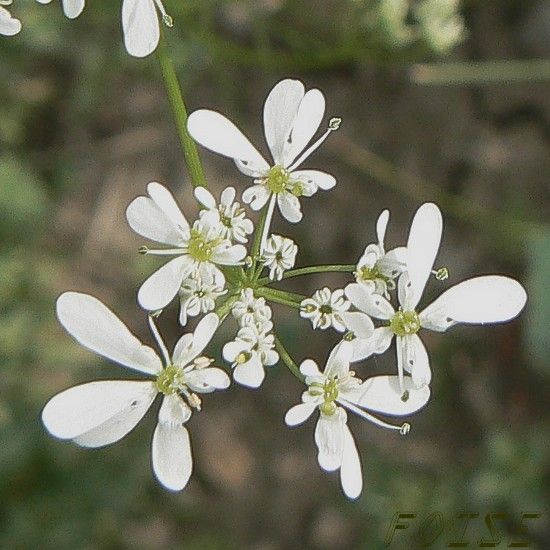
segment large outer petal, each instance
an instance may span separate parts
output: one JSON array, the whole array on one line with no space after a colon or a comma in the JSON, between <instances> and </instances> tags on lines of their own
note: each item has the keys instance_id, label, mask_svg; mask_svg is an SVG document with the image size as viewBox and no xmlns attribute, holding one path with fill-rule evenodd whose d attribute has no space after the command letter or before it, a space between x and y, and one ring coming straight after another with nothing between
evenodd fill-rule
<instances>
[{"instance_id":1,"label":"large outer petal","mask_svg":"<svg viewBox=\"0 0 550 550\"><path fill-rule=\"evenodd\" d=\"M22 27L20 20L13 17L8 10L0 6L0 35L9 36L13 36L19 33Z\"/></svg>"},{"instance_id":2,"label":"large outer petal","mask_svg":"<svg viewBox=\"0 0 550 550\"><path fill-rule=\"evenodd\" d=\"M401 343L401 347L398 346L398 354L401 348L402 364L404 370L410 373L414 384L419 387L430 383L432 376L429 361L429 357L422 341L417 334L413 334L402 337L397 337Z\"/></svg>"},{"instance_id":3,"label":"large outer petal","mask_svg":"<svg viewBox=\"0 0 550 550\"><path fill-rule=\"evenodd\" d=\"M423 327L442 332L457 322L478 324L503 322L515 318L521 311L525 305L527 298L526 292L520 283L513 279L497 275L488 275L466 280L448 289L423 311L420 315L420 320Z\"/></svg>"},{"instance_id":4,"label":"large outer petal","mask_svg":"<svg viewBox=\"0 0 550 550\"><path fill-rule=\"evenodd\" d=\"M347 341L342 341L334 347L329 356L323 374L328 378L334 378L336 375L338 378L342 378L348 375L350 363L353 353L353 347L351 343Z\"/></svg>"},{"instance_id":5,"label":"large outer petal","mask_svg":"<svg viewBox=\"0 0 550 550\"><path fill-rule=\"evenodd\" d=\"M291 79L286 79L277 83L273 88L265 101L263 115L265 137L272 155L275 164L283 165L283 152L286 141L289 135L305 92L304 86L300 81Z\"/></svg>"},{"instance_id":6,"label":"large outer petal","mask_svg":"<svg viewBox=\"0 0 550 550\"><path fill-rule=\"evenodd\" d=\"M306 147L313 137L319 127L324 115L325 109L325 99L321 91L317 89L312 89L305 94L300 104L290 132L285 141L282 157L283 165L285 168L289 167L298 156Z\"/></svg>"},{"instance_id":7,"label":"large outer petal","mask_svg":"<svg viewBox=\"0 0 550 550\"><path fill-rule=\"evenodd\" d=\"M57 316L60 322L69 333L81 344L91 350L103 356L127 367L149 374L156 374L162 369L162 363L154 350L144 345L134 336L120 319L98 299L90 295L74 292L65 292L58 299L56 305Z\"/></svg>"},{"instance_id":8,"label":"large outer petal","mask_svg":"<svg viewBox=\"0 0 550 550\"><path fill-rule=\"evenodd\" d=\"M340 476L342 488L346 496L351 499L357 499L361 493L363 486L363 480L360 459L354 439L346 423L343 433L344 444L341 468L340 469Z\"/></svg>"},{"instance_id":9,"label":"large outer petal","mask_svg":"<svg viewBox=\"0 0 550 550\"><path fill-rule=\"evenodd\" d=\"M171 302L178 292L181 286L183 280L193 268L192 260L188 256L182 255L171 260L164 265L147 278L141 286L138 292L138 301L141 307L147 310L152 311L161 309Z\"/></svg>"},{"instance_id":10,"label":"large outer petal","mask_svg":"<svg viewBox=\"0 0 550 550\"><path fill-rule=\"evenodd\" d=\"M405 377L403 381L403 391L400 390L399 376L375 376L367 379L359 387L352 391L343 393L341 397L362 408L388 415L399 416L405 416L415 413L426 405L430 397L430 390L428 385L420 388L416 388L411 378Z\"/></svg>"},{"instance_id":11,"label":"large outer petal","mask_svg":"<svg viewBox=\"0 0 550 550\"><path fill-rule=\"evenodd\" d=\"M315 432L315 441L318 448L318 461L321 468L326 471L334 471L341 467L344 447L344 429L346 425L347 417L346 413L342 408L338 407L334 415L328 416L321 414L316 425Z\"/></svg>"},{"instance_id":12,"label":"large outer petal","mask_svg":"<svg viewBox=\"0 0 550 550\"><path fill-rule=\"evenodd\" d=\"M158 17L155 5L153 0L123 0L122 9L122 22L125 46L129 54L139 58L144 57L152 53L156 48L158 44L160 36L160 30Z\"/></svg>"},{"instance_id":13,"label":"large outer petal","mask_svg":"<svg viewBox=\"0 0 550 550\"><path fill-rule=\"evenodd\" d=\"M410 303L401 305L407 309L415 309L420 300L427 281L430 275L439 248L442 231L442 217L439 208L434 203L425 203L416 212L411 225L407 246L407 268L412 286Z\"/></svg>"},{"instance_id":14,"label":"large outer petal","mask_svg":"<svg viewBox=\"0 0 550 550\"><path fill-rule=\"evenodd\" d=\"M380 354L385 352L391 344L394 334L389 327L379 327L374 330L372 335L368 338L355 338L352 342L354 352L353 353L352 362L360 361L369 357L373 354Z\"/></svg>"},{"instance_id":15,"label":"large outer petal","mask_svg":"<svg viewBox=\"0 0 550 550\"><path fill-rule=\"evenodd\" d=\"M56 395L48 401L42 412L42 421L49 432L56 437L63 439L72 439L77 443L84 446L97 447L112 443L124 437L139 421L149 408L157 393L154 382L122 380L106 380L93 382L72 387Z\"/></svg>"},{"instance_id":16,"label":"large outer petal","mask_svg":"<svg viewBox=\"0 0 550 550\"><path fill-rule=\"evenodd\" d=\"M71 19L77 18L82 12L85 6L85 0L63 0L63 9L66 16Z\"/></svg>"},{"instance_id":17,"label":"large outer petal","mask_svg":"<svg viewBox=\"0 0 550 550\"><path fill-rule=\"evenodd\" d=\"M188 121L188 130L194 140L214 152L241 162L245 165L248 175L264 173L269 169L269 165L257 150L235 125L223 115L217 112L209 110L197 110L190 115Z\"/></svg>"},{"instance_id":18,"label":"large outer petal","mask_svg":"<svg viewBox=\"0 0 550 550\"><path fill-rule=\"evenodd\" d=\"M188 420L191 414L189 408L179 396L173 394L164 397L159 413L158 423L154 432L152 444L152 467L157 478L164 487L172 491L182 490L187 484L192 472L192 456L189 435L187 430L183 424Z\"/></svg>"}]
</instances>

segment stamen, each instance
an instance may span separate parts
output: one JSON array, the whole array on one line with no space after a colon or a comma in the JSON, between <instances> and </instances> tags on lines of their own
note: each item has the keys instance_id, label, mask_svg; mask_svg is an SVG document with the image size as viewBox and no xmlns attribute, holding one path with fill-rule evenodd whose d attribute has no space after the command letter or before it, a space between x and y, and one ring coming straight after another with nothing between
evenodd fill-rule
<instances>
[{"instance_id":1,"label":"stamen","mask_svg":"<svg viewBox=\"0 0 550 550\"><path fill-rule=\"evenodd\" d=\"M449 271L447 267L442 267L440 268L431 272L435 277L437 280L442 281L446 280L449 276Z\"/></svg>"},{"instance_id":2,"label":"stamen","mask_svg":"<svg viewBox=\"0 0 550 550\"><path fill-rule=\"evenodd\" d=\"M287 170L290 172L294 171L301 164L326 140L330 133L339 129L342 119L338 117L335 117L329 120L329 125L325 133L298 157L293 163Z\"/></svg>"},{"instance_id":3,"label":"stamen","mask_svg":"<svg viewBox=\"0 0 550 550\"><path fill-rule=\"evenodd\" d=\"M142 246L138 250L140 254L149 255L149 254L154 255L180 255L186 252L182 248L166 249L150 249L146 246Z\"/></svg>"},{"instance_id":4,"label":"stamen","mask_svg":"<svg viewBox=\"0 0 550 550\"><path fill-rule=\"evenodd\" d=\"M262 254L266 246L271 223L274 211L275 203L276 199L276 195L273 193L271 197L267 212L263 230L261 242L260 247L260 255Z\"/></svg>"},{"instance_id":5,"label":"stamen","mask_svg":"<svg viewBox=\"0 0 550 550\"><path fill-rule=\"evenodd\" d=\"M154 316L149 314L148 319L150 328L161 351L167 366L170 365L171 361L168 351L164 342L162 338L154 321Z\"/></svg>"},{"instance_id":6,"label":"stamen","mask_svg":"<svg viewBox=\"0 0 550 550\"><path fill-rule=\"evenodd\" d=\"M161 14L163 22L167 27L173 27L173 18L169 15L167 13L161 1L162 0L155 0L155 5L156 3L157 7Z\"/></svg>"},{"instance_id":7,"label":"stamen","mask_svg":"<svg viewBox=\"0 0 550 550\"><path fill-rule=\"evenodd\" d=\"M402 432L402 431L408 429L403 427L407 426L410 431L410 425L406 423L399 426L388 423L370 414L348 401L344 399L338 399L337 401L345 407L359 416L365 419L370 421L376 425L385 428Z\"/></svg>"}]
</instances>

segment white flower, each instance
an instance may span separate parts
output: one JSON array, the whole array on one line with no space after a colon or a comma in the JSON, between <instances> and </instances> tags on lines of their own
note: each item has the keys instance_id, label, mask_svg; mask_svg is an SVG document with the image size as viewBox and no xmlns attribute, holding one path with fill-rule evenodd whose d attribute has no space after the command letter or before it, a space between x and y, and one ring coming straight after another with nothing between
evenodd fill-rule
<instances>
[{"instance_id":1,"label":"white flower","mask_svg":"<svg viewBox=\"0 0 550 550\"><path fill-rule=\"evenodd\" d=\"M355 274L357 282L371 288L373 292L383 295L389 299L388 289L392 290L396 287L394 280L406 269L406 247L398 247L386 253L384 246L384 240L389 218L389 210L384 210L380 215L377 221L376 228L378 243L368 245L358 263Z\"/></svg>"},{"instance_id":2,"label":"white flower","mask_svg":"<svg viewBox=\"0 0 550 550\"><path fill-rule=\"evenodd\" d=\"M0 35L9 36L13 36L19 33L21 29L21 21L13 17L7 9L1 6L8 6L13 2L10 0L0 0Z\"/></svg>"},{"instance_id":3,"label":"white flower","mask_svg":"<svg viewBox=\"0 0 550 550\"><path fill-rule=\"evenodd\" d=\"M332 292L327 287L316 291L311 298L307 298L302 301L300 305L300 316L310 320L314 329L319 328L323 330L331 327L340 332L344 332L346 327L341 314L350 308L350 303L344 296L344 292L341 288Z\"/></svg>"},{"instance_id":4,"label":"white flower","mask_svg":"<svg viewBox=\"0 0 550 550\"><path fill-rule=\"evenodd\" d=\"M292 239L286 238L279 235L271 235L262 251L262 256L266 267L270 269L269 278L278 281L282 279L284 271L290 269L294 266L298 248Z\"/></svg>"},{"instance_id":5,"label":"white flower","mask_svg":"<svg viewBox=\"0 0 550 550\"><path fill-rule=\"evenodd\" d=\"M318 461L321 468L326 471L334 471L339 469L342 488L347 497L353 499L357 498L362 490L362 477L360 461L355 442L347 424L347 414L343 407L381 427L398 430L403 434L409 433L410 425L406 423L396 426L387 423L365 411L367 410L387 415L402 416L417 412L428 402L430 395L429 387L415 389L409 381L405 381L405 390L400 391L397 376L376 376L363 381L355 377L355 373L349 370L353 350L350 342L342 342L332 350L322 374L315 362L309 359L302 362L300 370L309 389L302 394L302 402L288 410L285 416L285 423L290 426L295 426L305 422L317 408L320 414L315 431L315 440L318 450Z\"/></svg>"},{"instance_id":6,"label":"white flower","mask_svg":"<svg viewBox=\"0 0 550 550\"><path fill-rule=\"evenodd\" d=\"M442 332L459 322L475 324L495 323L507 321L517 316L526 304L527 295L521 284L511 278L495 275L480 276L466 280L446 290L434 302L418 313L417 307L430 274L439 248L442 230L442 219L440 210L435 204L427 203L419 208L412 222L407 245L407 271L401 275L398 285L398 297L400 306L398 311L383 297L373 293L366 287L356 283L348 285L345 290L346 296L357 309L375 318L388 321L388 325L376 329L370 338L352 340L355 349L353 360L359 360L386 351L396 335L398 373L403 384L403 370L410 372L416 387L430 383L431 375L428 354L417 333L422 328Z\"/></svg>"},{"instance_id":7,"label":"white flower","mask_svg":"<svg viewBox=\"0 0 550 550\"><path fill-rule=\"evenodd\" d=\"M233 316L237 321L241 327L256 325L262 330L269 323L272 316L272 310L263 297L256 298L251 288L242 289L239 299L233 303L231 312Z\"/></svg>"},{"instance_id":8,"label":"white flower","mask_svg":"<svg viewBox=\"0 0 550 550\"><path fill-rule=\"evenodd\" d=\"M247 387L256 388L260 387L265 377L264 366L273 366L278 362L279 356L275 349L274 336L268 333L272 328L272 322L267 322L260 328L256 325L243 326L238 332L235 340L225 344L223 350L223 358L232 364L234 381Z\"/></svg>"},{"instance_id":9,"label":"white flower","mask_svg":"<svg viewBox=\"0 0 550 550\"><path fill-rule=\"evenodd\" d=\"M85 6L85 0L62 0L62 4L64 13L68 18L73 19L78 17L82 12ZM49 4L53 0L36 0L42 4Z\"/></svg>"},{"instance_id":10,"label":"white flower","mask_svg":"<svg viewBox=\"0 0 550 550\"><path fill-rule=\"evenodd\" d=\"M171 193L159 183L150 183L147 187L149 197L140 196L129 204L126 213L129 224L135 232L152 240L168 245L174 248L156 250L142 249L146 254L169 255L177 256L155 272L143 283L138 293L138 301L144 309L153 311L164 308L176 295L180 289L183 281L190 275L202 277L205 281L209 276L217 281L225 281L225 277L216 265L239 265L247 253L243 245L231 245L230 241L219 235L219 213L215 211L206 212L191 228L176 203Z\"/></svg>"},{"instance_id":11,"label":"white flower","mask_svg":"<svg viewBox=\"0 0 550 550\"><path fill-rule=\"evenodd\" d=\"M247 243L247 236L253 232L254 228L252 221L246 217L246 213L239 203L234 201L236 193L234 187L228 187L222 192L219 205L217 205L213 196L205 187L197 187L194 192L196 199L207 209L200 212L202 214L208 211L214 210L219 212L220 224L220 233L224 238L241 243Z\"/></svg>"},{"instance_id":12,"label":"white flower","mask_svg":"<svg viewBox=\"0 0 550 550\"><path fill-rule=\"evenodd\" d=\"M160 14L165 25L171 27L173 24L172 18L166 13L161 0L123 0L122 9L122 22L125 46L129 54L136 57L144 57L149 55L157 48L160 37L160 29L157 9Z\"/></svg>"},{"instance_id":13,"label":"white flower","mask_svg":"<svg viewBox=\"0 0 550 550\"><path fill-rule=\"evenodd\" d=\"M207 273L204 278L200 277L190 277L184 280L179 291L180 303L179 323L183 326L187 325L188 316L195 316L213 311L215 307L215 303L216 299L225 294L228 290L224 290L224 281L219 278L215 279L211 274Z\"/></svg>"},{"instance_id":14,"label":"white flower","mask_svg":"<svg viewBox=\"0 0 550 550\"><path fill-rule=\"evenodd\" d=\"M185 488L192 471L192 460L189 434L184 425L191 416L191 407L200 409L201 399L193 392L206 393L227 388L231 381L222 369L211 367L212 360L200 355L218 327L219 318L213 313L207 315L198 323L195 332L183 335L177 343L171 358L152 321L151 328L164 357L165 365L153 349L142 344L128 329L121 320L100 301L89 295L67 291L57 300L57 316L62 325L79 343L102 356L148 376L148 380L101 380L72 387L54 396L45 406L42 415L44 425L52 435L61 439L69 439L84 447L101 447L118 441L133 429L145 414L159 393L163 396L152 443L152 466L157 479L167 489L175 491Z\"/></svg>"},{"instance_id":15,"label":"white flower","mask_svg":"<svg viewBox=\"0 0 550 550\"><path fill-rule=\"evenodd\" d=\"M235 125L220 113L208 110L198 110L191 114L188 121L188 130L193 138L208 149L234 160L239 170L246 175L254 178L254 185L243 192L243 201L256 210L261 209L272 196L270 212L276 199L281 213L289 222L297 223L302 217L298 196L312 196L318 189L330 190L336 183L334 176L315 170L296 170L299 166L325 140L329 133L338 127L340 119L332 119L329 128L323 136L306 149L320 125L325 111L325 98L319 90L313 89L305 93L304 85L299 80L285 79L276 84L266 99L263 115L265 136L273 159L271 166Z\"/></svg>"}]
</instances>

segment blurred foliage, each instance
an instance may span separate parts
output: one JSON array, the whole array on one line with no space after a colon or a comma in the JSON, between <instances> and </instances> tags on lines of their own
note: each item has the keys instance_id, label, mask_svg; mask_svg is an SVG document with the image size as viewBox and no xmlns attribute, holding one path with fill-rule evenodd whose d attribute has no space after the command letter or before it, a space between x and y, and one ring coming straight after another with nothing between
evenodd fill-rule
<instances>
[{"instance_id":1,"label":"blurred foliage","mask_svg":"<svg viewBox=\"0 0 550 550\"><path fill-rule=\"evenodd\" d=\"M364 495L357 504L343 501L335 477L318 472L310 425L288 433L279 418L301 388L289 385L286 373L273 368L267 380L275 388L255 393L237 389L229 396L219 396L221 421L234 415L235 432L218 428L226 470L212 471L216 446L201 450L199 434L191 433L199 461L189 489L178 495L166 494L152 479L148 453L155 412L120 444L93 452L48 438L39 421L40 410L48 397L76 382L121 374L72 342L56 323L53 302L60 289L80 281L118 298L122 318L139 327L141 322L132 301L136 284L150 269L150 264L132 264L132 252L106 251L92 270L86 272L88 241L80 233L97 231L83 214L97 207L99 190L84 187L88 172L108 171L113 137L137 127L151 127L170 120L166 104L157 105L161 83L154 56L144 61L130 58L122 47L119 0L90 0L79 20L66 21L57 0L43 7L34 0L15 0L11 11L24 21L21 35L0 42L0 295L0 548L88 549L103 548L181 548L199 550L243 548L382 548L392 514L413 509L419 518L437 510L449 521L460 511L508 513L507 534L519 534L518 519L522 511L542 511L544 518L529 525L531 548L548 548L549 425L547 408L550 246L547 235L539 235L526 254L529 264L528 345L523 346L514 324L494 337L457 329L445 345L430 341L433 364L440 366L429 415L421 415L411 437L397 441L361 424L361 450L366 482ZM342 85L369 66L401 66L445 55L469 36L459 4L452 0L321 0L317 2L282 0L164 0L165 7L177 23L168 37L184 88L208 98L251 114L248 102L254 82L273 82L275 75L316 72L319 78ZM242 440L263 465L257 478L242 481L242 492L232 489L232 476L246 471L247 449L237 446ZM303 329L290 322L282 335L300 359L307 349ZM293 444L299 452L294 477L278 478L274 472L292 458ZM395 548L422 547L417 523ZM534 2L505 2L509 18ZM142 146L152 163L159 156L151 139ZM384 76L384 90L393 90L395 82L390 72ZM358 102L366 100L363 86L352 90ZM478 538L486 534L480 522L471 530ZM522 271L520 256L506 268ZM469 20L476 19L475 3L470 1ZM502 260L495 255L484 269ZM394 135L402 130L396 120Z\"/></svg>"}]
</instances>

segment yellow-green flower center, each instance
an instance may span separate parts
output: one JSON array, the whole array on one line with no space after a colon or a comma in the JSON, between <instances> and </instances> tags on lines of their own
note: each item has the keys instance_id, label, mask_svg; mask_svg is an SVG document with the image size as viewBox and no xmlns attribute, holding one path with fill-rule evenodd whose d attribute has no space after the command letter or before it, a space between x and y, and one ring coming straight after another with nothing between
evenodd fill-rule
<instances>
[{"instance_id":1,"label":"yellow-green flower center","mask_svg":"<svg viewBox=\"0 0 550 550\"><path fill-rule=\"evenodd\" d=\"M284 191L287 187L290 180L290 175L287 170L280 166L276 165L271 168L268 173L266 181L267 188L272 192L276 194Z\"/></svg>"},{"instance_id":2,"label":"yellow-green flower center","mask_svg":"<svg viewBox=\"0 0 550 550\"><path fill-rule=\"evenodd\" d=\"M216 240L209 240L200 232L196 230L191 230L191 236L188 245L188 253L194 259L199 262L210 261L214 248L218 244Z\"/></svg>"},{"instance_id":3,"label":"yellow-green flower center","mask_svg":"<svg viewBox=\"0 0 550 550\"><path fill-rule=\"evenodd\" d=\"M169 365L163 369L157 376L155 383L157 390L165 395L173 394L184 386L184 375L181 369L173 365Z\"/></svg>"},{"instance_id":4,"label":"yellow-green flower center","mask_svg":"<svg viewBox=\"0 0 550 550\"><path fill-rule=\"evenodd\" d=\"M398 336L405 336L417 333L421 327L418 314L414 311L397 311L390 321L390 329Z\"/></svg>"},{"instance_id":5,"label":"yellow-green flower center","mask_svg":"<svg viewBox=\"0 0 550 550\"><path fill-rule=\"evenodd\" d=\"M309 393L314 396L323 396L323 403L319 407L320 411L325 415L330 416L336 413L337 407L335 402L339 395L338 384L338 378L336 377L326 381L323 385L319 384L312 384L309 390Z\"/></svg>"},{"instance_id":6,"label":"yellow-green flower center","mask_svg":"<svg viewBox=\"0 0 550 550\"><path fill-rule=\"evenodd\" d=\"M372 268L367 266L364 266L359 269L357 275L360 280L365 281L380 279L386 279L381 274L375 264Z\"/></svg>"}]
</instances>

